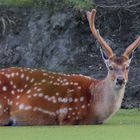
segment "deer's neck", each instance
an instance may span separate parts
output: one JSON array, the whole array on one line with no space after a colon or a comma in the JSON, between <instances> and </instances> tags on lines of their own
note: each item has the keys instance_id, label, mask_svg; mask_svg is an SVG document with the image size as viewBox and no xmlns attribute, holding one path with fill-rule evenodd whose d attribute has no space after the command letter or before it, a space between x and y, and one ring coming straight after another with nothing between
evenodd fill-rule
<instances>
[{"instance_id":1,"label":"deer's neck","mask_svg":"<svg viewBox=\"0 0 140 140\"><path fill-rule=\"evenodd\" d=\"M108 75L105 79L100 81L96 86L92 86L91 84L91 90L93 101L94 105L93 103L94 113L96 112L98 114L95 114L101 118L98 119L102 120L105 120L115 113L120 108L124 94L125 88L125 86L119 89L114 88L113 82L111 80L110 76Z\"/></svg>"}]
</instances>

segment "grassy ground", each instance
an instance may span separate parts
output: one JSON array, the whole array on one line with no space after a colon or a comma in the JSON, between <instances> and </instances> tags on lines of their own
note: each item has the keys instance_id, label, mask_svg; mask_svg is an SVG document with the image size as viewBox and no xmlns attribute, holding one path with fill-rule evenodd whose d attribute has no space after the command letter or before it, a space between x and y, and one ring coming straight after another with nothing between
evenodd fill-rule
<instances>
[{"instance_id":1,"label":"grassy ground","mask_svg":"<svg viewBox=\"0 0 140 140\"><path fill-rule=\"evenodd\" d=\"M38 7L51 8L55 9L55 10L64 8L73 7L77 9L87 9L92 8L94 4L93 4L92 0L0 0L0 5L13 6L27 6Z\"/></svg>"},{"instance_id":2,"label":"grassy ground","mask_svg":"<svg viewBox=\"0 0 140 140\"><path fill-rule=\"evenodd\" d=\"M55 126L27 127L0 127L0 140L49 140L101 140L139 140L140 138L140 111L136 110L120 110L117 115L116 115L111 119L103 125L97 125L77 126Z\"/></svg>"}]
</instances>

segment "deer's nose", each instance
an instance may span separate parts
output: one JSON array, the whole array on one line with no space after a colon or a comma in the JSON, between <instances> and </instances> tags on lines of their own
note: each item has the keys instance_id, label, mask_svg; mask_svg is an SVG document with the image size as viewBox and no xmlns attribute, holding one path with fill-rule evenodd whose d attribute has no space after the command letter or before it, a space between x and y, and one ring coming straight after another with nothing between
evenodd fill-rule
<instances>
[{"instance_id":1,"label":"deer's nose","mask_svg":"<svg viewBox=\"0 0 140 140\"><path fill-rule=\"evenodd\" d=\"M121 85L125 83L125 80L123 76L119 76L118 78L117 76L117 84Z\"/></svg>"}]
</instances>

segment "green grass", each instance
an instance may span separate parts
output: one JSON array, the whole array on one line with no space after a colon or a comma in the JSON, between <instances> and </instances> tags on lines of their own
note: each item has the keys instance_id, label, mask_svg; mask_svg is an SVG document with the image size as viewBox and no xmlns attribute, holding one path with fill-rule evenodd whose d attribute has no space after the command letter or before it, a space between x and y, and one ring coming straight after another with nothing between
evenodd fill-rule
<instances>
[{"instance_id":1,"label":"green grass","mask_svg":"<svg viewBox=\"0 0 140 140\"><path fill-rule=\"evenodd\" d=\"M1 5L14 6L25 6L32 5L33 4L33 0L0 0L0 5L3 6Z\"/></svg>"},{"instance_id":2,"label":"green grass","mask_svg":"<svg viewBox=\"0 0 140 140\"><path fill-rule=\"evenodd\" d=\"M0 5L12 6L16 6L21 7L26 6L37 7L50 8L48 9L53 8L54 10L58 10L59 9L72 7L78 9L88 9L92 8L94 4L93 4L92 0L0 0Z\"/></svg>"},{"instance_id":3,"label":"green grass","mask_svg":"<svg viewBox=\"0 0 140 140\"><path fill-rule=\"evenodd\" d=\"M90 0L65 0L66 5L70 5L75 8L78 9L86 9L93 8L94 5L92 1Z\"/></svg>"},{"instance_id":4,"label":"green grass","mask_svg":"<svg viewBox=\"0 0 140 140\"><path fill-rule=\"evenodd\" d=\"M40 126L34 127L0 127L0 140L139 140L140 138L140 111L136 110L120 110L115 116L104 124L102 125L94 125L74 126L44 126L38 127Z\"/></svg>"}]
</instances>

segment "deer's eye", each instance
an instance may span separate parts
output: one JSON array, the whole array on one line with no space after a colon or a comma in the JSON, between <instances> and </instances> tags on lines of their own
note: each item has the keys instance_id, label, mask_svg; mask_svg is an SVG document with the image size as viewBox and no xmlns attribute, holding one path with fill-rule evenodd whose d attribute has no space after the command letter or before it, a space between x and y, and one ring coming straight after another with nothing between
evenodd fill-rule
<instances>
[{"instance_id":1,"label":"deer's eye","mask_svg":"<svg viewBox=\"0 0 140 140\"><path fill-rule=\"evenodd\" d=\"M124 69L129 70L129 66L125 66L127 67Z\"/></svg>"},{"instance_id":2,"label":"deer's eye","mask_svg":"<svg viewBox=\"0 0 140 140\"><path fill-rule=\"evenodd\" d=\"M111 66L109 66L109 70L113 70L115 69Z\"/></svg>"}]
</instances>

